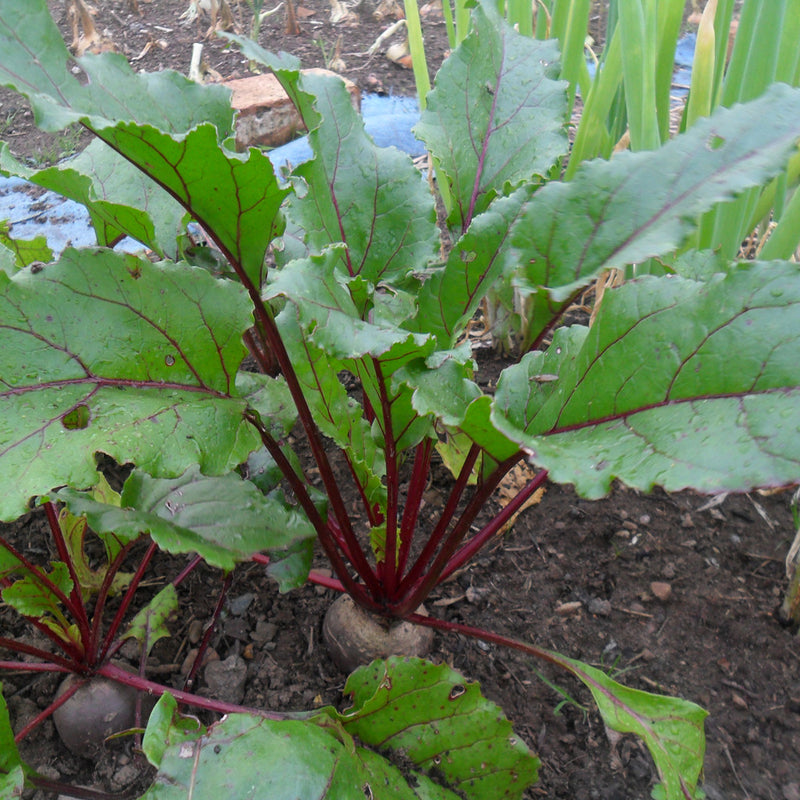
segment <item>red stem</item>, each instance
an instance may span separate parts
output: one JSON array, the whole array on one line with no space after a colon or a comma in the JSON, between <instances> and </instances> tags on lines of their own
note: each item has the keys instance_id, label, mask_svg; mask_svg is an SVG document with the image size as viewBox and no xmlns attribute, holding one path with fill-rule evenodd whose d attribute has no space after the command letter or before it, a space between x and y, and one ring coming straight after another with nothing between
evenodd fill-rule
<instances>
[{"instance_id":1,"label":"red stem","mask_svg":"<svg viewBox=\"0 0 800 800\"><path fill-rule=\"evenodd\" d=\"M345 591L341 582L337 579L319 572L316 570L311 570L308 575L308 580L313 583L341 592ZM270 563L270 557L263 554L257 553L251 556L252 561L260 564L267 565Z\"/></svg>"},{"instance_id":2,"label":"red stem","mask_svg":"<svg viewBox=\"0 0 800 800\"><path fill-rule=\"evenodd\" d=\"M446 533L468 481L480 452L479 446L473 444L465 459L455 484L452 489L438 522L412 567L399 585L397 594L401 596L422 576L429 562Z\"/></svg>"},{"instance_id":3,"label":"red stem","mask_svg":"<svg viewBox=\"0 0 800 800\"><path fill-rule=\"evenodd\" d=\"M503 508L499 514L495 517L451 558L443 570L439 580L443 581L470 559L499 531L541 486L545 481L548 474L547 470L542 470Z\"/></svg>"},{"instance_id":4,"label":"red stem","mask_svg":"<svg viewBox=\"0 0 800 800\"><path fill-rule=\"evenodd\" d=\"M250 414L249 419L259 433L263 442L291 487L298 501L312 524L334 570L350 595L373 610L377 604L368 596L363 587L352 578L341 554L343 552L358 571L356 555L351 552L349 540L342 534L341 542L333 531L334 519L329 524L325 522L310 497L303 481L296 473L277 443L257 416ZM373 597L379 594L379 587L374 571L365 561L367 572L359 573ZM363 553L357 543L358 553L363 559Z\"/></svg>"},{"instance_id":5,"label":"red stem","mask_svg":"<svg viewBox=\"0 0 800 800\"><path fill-rule=\"evenodd\" d=\"M62 638L51 628L36 617L21 615L68 655L77 663L81 663L84 658L83 642L76 642L71 639ZM59 600L67 609L71 609L71 601L40 570L36 565L29 561L11 545L7 541L3 540L0 545L15 558L19 560L23 567L46 588L52 591ZM13 581L3 578L3 584L8 586L13 585Z\"/></svg>"},{"instance_id":6,"label":"red stem","mask_svg":"<svg viewBox=\"0 0 800 800\"><path fill-rule=\"evenodd\" d=\"M415 610L425 599L432 589L440 581L442 571L447 565L458 546L468 533L471 525L497 487L501 479L519 459L518 454L498 466L494 471L476 490L456 523L450 531L430 566L415 584L411 585L403 600L393 608L393 613L404 617Z\"/></svg>"},{"instance_id":7,"label":"red stem","mask_svg":"<svg viewBox=\"0 0 800 800\"><path fill-rule=\"evenodd\" d=\"M274 353L291 394L324 486L334 515L350 550L353 566L370 589L374 598L380 596L376 577L357 539L345 507L344 502L311 412L290 359L273 318L244 271L231 259L231 263L250 294L254 307L256 319L261 323L268 347ZM346 582L344 575L340 574L340 578Z\"/></svg>"},{"instance_id":8,"label":"red stem","mask_svg":"<svg viewBox=\"0 0 800 800\"><path fill-rule=\"evenodd\" d=\"M129 672L109 662L99 668L97 674L118 682L159 697L168 691L179 703L223 714L238 713L244 713L271 719L284 719L292 717L292 711L285 714L233 704L204 697L185 691L171 688Z\"/></svg>"},{"instance_id":9,"label":"red stem","mask_svg":"<svg viewBox=\"0 0 800 800\"><path fill-rule=\"evenodd\" d=\"M71 603L67 606L72 614L78 626L83 644L84 650L87 654L91 653L92 647L92 640L90 634L88 616L81 592L81 585L74 566L73 560L67 548L63 533L54 504L50 501L46 501L43 505L52 535L61 561L66 564L73 585L70 595Z\"/></svg>"},{"instance_id":10,"label":"red stem","mask_svg":"<svg viewBox=\"0 0 800 800\"><path fill-rule=\"evenodd\" d=\"M398 557L398 573L402 575L405 569L418 518L427 481L433 449L433 439L427 438L417 446L412 473L409 483L404 510L400 527L400 549Z\"/></svg>"},{"instance_id":11,"label":"red stem","mask_svg":"<svg viewBox=\"0 0 800 800\"><path fill-rule=\"evenodd\" d=\"M184 682L184 689L190 690L193 685L203 659L208 648L230 587L232 582L232 572L229 572L225 575L222 587L215 606L211 621L207 626L202 639L197 649L197 654Z\"/></svg>"},{"instance_id":12,"label":"red stem","mask_svg":"<svg viewBox=\"0 0 800 800\"><path fill-rule=\"evenodd\" d=\"M144 573L152 558L158 549L156 543L151 541L128 587L106 635L96 663L106 659L124 617L141 582ZM95 616L93 622L93 635L99 635L103 605L98 601L98 606L95 610ZM124 552L124 548L115 560L115 565ZM130 547L131 543L125 547Z\"/></svg>"},{"instance_id":13,"label":"red stem","mask_svg":"<svg viewBox=\"0 0 800 800\"><path fill-rule=\"evenodd\" d=\"M0 649L6 649L13 652L22 653L40 659L47 664L58 665L62 671L82 671L84 668L80 657L75 658L71 661L57 654L49 652L33 646L5 637L0 636ZM26 665L24 662L19 665L19 669L26 670L30 667L34 671L39 670L39 665L34 664Z\"/></svg>"},{"instance_id":14,"label":"red stem","mask_svg":"<svg viewBox=\"0 0 800 800\"><path fill-rule=\"evenodd\" d=\"M399 579L398 566L397 515L399 499L398 457L391 416L391 406L379 360L373 358L373 364L380 397L384 428L384 455L386 470L387 501L386 510L384 553L384 560L378 563L378 578L383 583L384 597L393 597Z\"/></svg>"},{"instance_id":15,"label":"red stem","mask_svg":"<svg viewBox=\"0 0 800 800\"><path fill-rule=\"evenodd\" d=\"M172 585L176 588L190 575L203 560L201 556L195 555L191 561L172 581Z\"/></svg>"}]
</instances>

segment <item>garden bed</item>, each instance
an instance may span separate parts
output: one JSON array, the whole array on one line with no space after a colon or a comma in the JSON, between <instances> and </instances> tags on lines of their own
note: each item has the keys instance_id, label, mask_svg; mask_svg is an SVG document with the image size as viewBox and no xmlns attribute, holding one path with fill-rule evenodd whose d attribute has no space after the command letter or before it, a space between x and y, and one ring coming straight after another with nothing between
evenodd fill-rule
<instances>
[{"instance_id":1,"label":"garden bed","mask_svg":"<svg viewBox=\"0 0 800 800\"><path fill-rule=\"evenodd\" d=\"M783 584L783 558L793 533L788 494L735 496L717 502L692 494L643 496L621 489L602 502L589 503L563 487L549 486L541 502L520 515L511 529L430 596L429 610L436 617L494 629L605 668L629 686L686 697L709 709L705 789L708 798L771 798L790 800L800 797L800 702L795 671L800 645L773 617ZM647 798L654 778L650 757L638 740L610 738L580 685L547 671L543 682L531 658L472 640L437 634L434 657L459 669L505 709L518 732L543 758L541 781L528 797L581 798ZM215 687L201 682L197 690L218 694L236 689L236 702L279 710L299 710L330 703L340 705L344 678L327 656L320 640L322 614L332 598L331 591L311 586L279 596L259 565L251 564L236 570L221 625L211 644L228 669ZM287 36L282 14L265 24L261 42L271 49L290 49L308 66L319 66L341 35L345 74L366 90L412 93L412 74L378 56L361 56L384 28L362 5L358 24L332 26L327 3L309 4L300 36ZM185 27L178 21L184 4L140 1L141 18L125 2L103 4L96 27L130 58L151 49L134 63L148 70L168 65L186 71L192 44L208 23ZM72 756L57 745L50 722L24 742L23 756L49 778L119 793L138 790L146 781L141 759L126 745L113 745L101 760ZM180 688L182 662L211 614L221 574L208 570L194 574L181 591L181 618L169 622L171 636L157 644L149 666L151 677ZM58 678L9 676L4 689L17 727L46 705ZM52 558L39 517L32 517L14 531L18 548L44 562ZM6 136L18 155L42 154L45 144L26 135L24 110L13 111ZM209 66L226 77L244 74L243 58L211 41L205 45ZM425 496L424 516L441 509L446 473L441 469ZM181 567L181 559L156 560L147 577L155 585ZM444 48L443 23L428 21L431 65ZM19 635L3 611L4 632Z\"/></svg>"}]
</instances>

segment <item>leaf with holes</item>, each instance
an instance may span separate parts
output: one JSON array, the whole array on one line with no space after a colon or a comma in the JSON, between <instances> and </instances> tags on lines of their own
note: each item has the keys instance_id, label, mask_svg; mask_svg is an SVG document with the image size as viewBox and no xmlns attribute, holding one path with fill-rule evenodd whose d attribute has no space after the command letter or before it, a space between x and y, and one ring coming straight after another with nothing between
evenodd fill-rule
<instances>
[{"instance_id":1,"label":"leaf with holes","mask_svg":"<svg viewBox=\"0 0 800 800\"><path fill-rule=\"evenodd\" d=\"M311 715L288 715L283 719L268 719L234 713L192 738L170 697L161 699L144 739L144 751L158 771L153 785L141 800L176 800L192 796L201 780L204 796L216 793L238 797L268 796L272 800L318 799L349 800L355 795L384 800L434 800L518 798L534 776L539 762L515 736L499 708L482 697L478 687L453 670L418 659L391 658L360 669L350 677L346 689L354 694L355 707L341 715L331 707ZM381 747L381 755L359 745L358 741ZM432 769L440 780L434 781L425 772Z\"/></svg>"},{"instance_id":2,"label":"leaf with holes","mask_svg":"<svg viewBox=\"0 0 800 800\"><path fill-rule=\"evenodd\" d=\"M214 280L206 271L181 264L154 265L142 258L108 251L67 250L56 264L32 266L10 278L0 273L0 330L4 344L0 351L0 465L16 479L0 499L0 518L14 518L25 512L30 496L47 494L56 485L88 486L97 483L94 453L101 450L122 463L131 460L159 475L178 475L195 462L208 472L224 473L242 461L260 443L244 419L245 402L237 397L233 376L245 352L240 337L251 321L245 291L231 282Z\"/></svg>"}]
</instances>

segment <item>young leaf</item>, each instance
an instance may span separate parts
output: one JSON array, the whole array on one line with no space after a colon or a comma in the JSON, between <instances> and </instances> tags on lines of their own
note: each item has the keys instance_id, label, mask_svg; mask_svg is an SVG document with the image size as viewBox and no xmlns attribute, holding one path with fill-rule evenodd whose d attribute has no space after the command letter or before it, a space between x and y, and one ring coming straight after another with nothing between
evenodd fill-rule
<instances>
[{"instance_id":1,"label":"young leaf","mask_svg":"<svg viewBox=\"0 0 800 800\"><path fill-rule=\"evenodd\" d=\"M108 251L66 250L57 264L32 266L9 279L0 273L0 324L4 345L0 352L0 464L15 480L0 499L0 518L9 519L26 512L28 499L60 484L91 485L97 481L93 452L104 451L121 463L130 460L157 474L176 475L198 462L207 473L223 472L242 462L260 442L243 418L244 401L237 399L232 377L245 352L240 337L251 323L248 300L240 286L213 278L204 271L179 264L154 265L145 259Z\"/></svg>"},{"instance_id":2,"label":"young leaf","mask_svg":"<svg viewBox=\"0 0 800 800\"><path fill-rule=\"evenodd\" d=\"M493 3L481 2L473 12L473 29L442 67L415 132L427 145L450 185L454 203L449 222L455 226L465 229L475 216L485 210L494 197L548 172L569 147L564 125L567 109L566 82L556 80L559 71L557 43L550 41L539 41L521 35L500 18Z\"/></svg>"},{"instance_id":3,"label":"young leaf","mask_svg":"<svg viewBox=\"0 0 800 800\"><path fill-rule=\"evenodd\" d=\"M470 682L446 665L434 665L420 659L392 657L360 668L348 678L344 692L353 694L353 708L342 714L343 728L363 742L390 752L402 752L422 769L438 769L446 777L448 784L471 800L491 800L520 797L523 791L536 780L539 761L514 734L511 725L497 706L483 697L477 684Z\"/></svg>"},{"instance_id":4,"label":"young leaf","mask_svg":"<svg viewBox=\"0 0 800 800\"><path fill-rule=\"evenodd\" d=\"M797 432L800 428L800 384L795 361L800 333L800 284L797 264L772 262L743 265L731 273L718 275L705 284L674 277L640 279L606 293L592 328L560 329L547 353L534 353L504 373L498 385L493 420L499 429L526 448L536 463L549 469L554 480L575 483L578 492L593 498L607 492L614 477L645 491L658 484L672 492L689 486L705 492L744 491L754 486L778 486L797 481L800 470ZM535 377L544 374L557 376L557 380L539 383Z\"/></svg>"},{"instance_id":5,"label":"young leaf","mask_svg":"<svg viewBox=\"0 0 800 800\"><path fill-rule=\"evenodd\" d=\"M92 567L85 549L85 541L87 530L87 520L83 517L73 515L65 507L60 513L58 519L76 576L85 602L100 591L106 576L109 564L120 550L120 540L111 535L101 535L106 551L106 562L96 568ZM114 576L108 591L111 597L127 589L134 573L118 571Z\"/></svg>"},{"instance_id":6,"label":"young leaf","mask_svg":"<svg viewBox=\"0 0 800 800\"><path fill-rule=\"evenodd\" d=\"M1 590L2 601L21 615L35 618L65 641L76 643L80 642L80 637L74 625L70 625L64 614L60 597L53 589L59 589L63 596L69 596L73 586L66 563L52 562L52 571L44 575L50 583L43 581L27 570L19 570L22 576ZM4 561L9 560L6 552Z\"/></svg>"},{"instance_id":7,"label":"young leaf","mask_svg":"<svg viewBox=\"0 0 800 800\"><path fill-rule=\"evenodd\" d=\"M24 767L15 741L6 703L2 691L2 684L0 684L0 798L10 798L21 797L24 784Z\"/></svg>"},{"instance_id":8,"label":"young leaf","mask_svg":"<svg viewBox=\"0 0 800 800\"><path fill-rule=\"evenodd\" d=\"M205 477L193 466L177 479L155 479L136 469L126 481L121 498L121 508L97 503L82 493L64 488L59 494L74 512L85 514L93 530L114 532L121 537L147 531L161 548L172 553L196 552L212 565L228 570L257 551L281 551L315 535L310 522L299 510L283 502L276 493L266 497L252 484L233 473L218 477Z\"/></svg>"},{"instance_id":9,"label":"young leaf","mask_svg":"<svg viewBox=\"0 0 800 800\"><path fill-rule=\"evenodd\" d=\"M169 637L170 633L166 625L167 619L178 611L178 599L176 590L172 584L168 584L143 608L134 616L121 639L133 638L144 648L145 656L149 654L153 646L159 639Z\"/></svg>"},{"instance_id":10,"label":"young leaf","mask_svg":"<svg viewBox=\"0 0 800 800\"><path fill-rule=\"evenodd\" d=\"M697 785L703 763L705 748L703 725L707 712L695 704L679 698L657 695L626 687L614 681L601 671L581 662L559 657L559 662L583 682L590 690L606 725L615 731L636 734L645 741L657 767L661 783L653 792L653 796L665 800L684 800L697 797Z\"/></svg>"}]
</instances>

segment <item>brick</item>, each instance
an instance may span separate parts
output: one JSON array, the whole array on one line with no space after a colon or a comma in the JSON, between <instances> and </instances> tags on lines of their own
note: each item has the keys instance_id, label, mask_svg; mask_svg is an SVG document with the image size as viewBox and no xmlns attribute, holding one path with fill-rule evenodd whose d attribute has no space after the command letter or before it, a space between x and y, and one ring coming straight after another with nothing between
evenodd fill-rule
<instances>
[{"instance_id":1,"label":"brick","mask_svg":"<svg viewBox=\"0 0 800 800\"><path fill-rule=\"evenodd\" d=\"M238 113L235 132L236 149L242 151L251 146L276 147L286 143L305 131L301 118L275 76L271 73L227 81L223 84L232 90L232 106ZM345 80L354 108L360 110L360 91L352 81ZM303 72L335 75L336 73L321 69L310 69Z\"/></svg>"}]
</instances>

